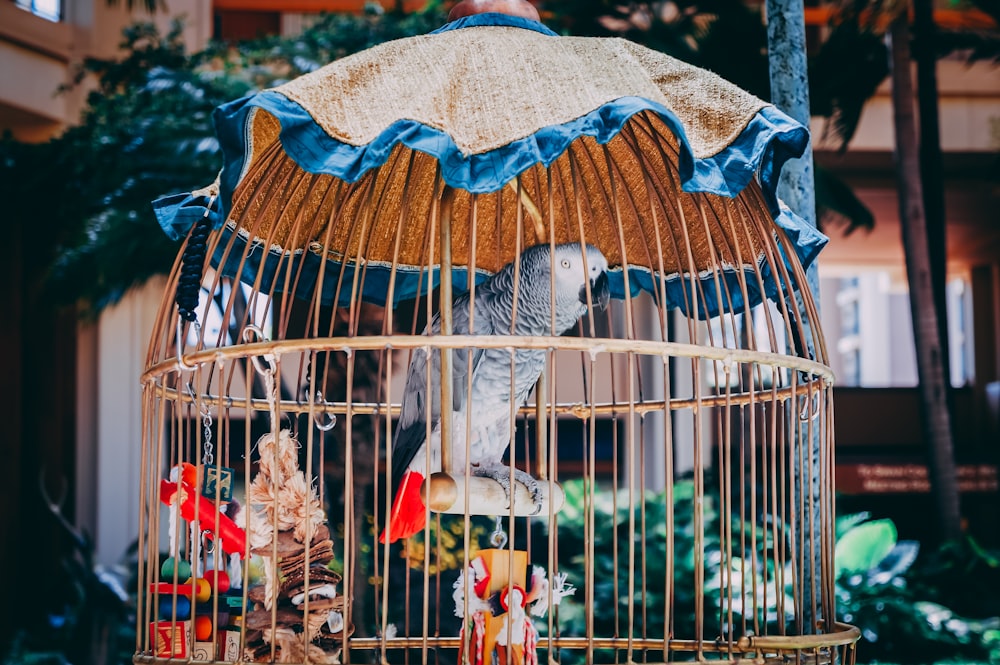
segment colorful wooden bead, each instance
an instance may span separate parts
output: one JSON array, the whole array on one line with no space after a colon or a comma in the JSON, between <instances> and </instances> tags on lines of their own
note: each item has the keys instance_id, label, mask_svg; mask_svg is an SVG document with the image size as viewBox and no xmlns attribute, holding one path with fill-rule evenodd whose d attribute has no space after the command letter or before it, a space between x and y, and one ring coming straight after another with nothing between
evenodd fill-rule
<instances>
[{"instance_id":1,"label":"colorful wooden bead","mask_svg":"<svg viewBox=\"0 0 1000 665\"><path fill-rule=\"evenodd\" d=\"M190 619L192 605L190 599L184 596L176 596L176 613L174 603L175 597L171 595L160 595L158 608L160 617L164 619L174 619L180 621Z\"/></svg>"},{"instance_id":2,"label":"colorful wooden bead","mask_svg":"<svg viewBox=\"0 0 1000 665\"><path fill-rule=\"evenodd\" d=\"M207 579L201 578L194 578L189 581L193 584L195 600L200 603L206 602L211 598L212 592L212 588Z\"/></svg>"},{"instance_id":3,"label":"colorful wooden bead","mask_svg":"<svg viewBox=\"0 0 1000 665\"><path fill-rule=\"evenodd\" d=\"M211 617L204 615L199 615L195 617L194 626L196 641L203 642L209 640L211 636L213 628L213 625Z\"/></svg>"},{"instance_id":4,"label":"colorful wooden bead","mask_svg":"<svg viewBox=\"0 0 1000 665\"><path fill-rule=\"evenodd\" d=\"M230 580L228 574L223 570L210 570L205 572L205 578L209 584L217 593L222 594L226 593L230 587Z\"/></svg>"},{"instance_id":5,"label":"colorful wooden bead","mask_svg":"<svg viewBox=\"0 0 1000 665\"><path fill-rule=\"evenodd\" d=\"M162 562L161 569L161 579L165 581L173 581L176 570L176 579L181 580L185 580L191 577L191 567L189 563L183 559L178 561L173 557L169 557Z\"/></svg>"}]
</instances>

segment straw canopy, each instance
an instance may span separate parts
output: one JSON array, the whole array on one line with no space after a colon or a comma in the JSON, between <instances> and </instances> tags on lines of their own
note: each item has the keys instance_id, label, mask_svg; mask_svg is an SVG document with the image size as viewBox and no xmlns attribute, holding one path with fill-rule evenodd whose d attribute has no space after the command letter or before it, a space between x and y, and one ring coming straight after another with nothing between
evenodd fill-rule
<instances>
[{"instance_id":1,"label":"straw canopy","mask_svg":"<svg viewBox=\"0 0 1000 665\"><path fill-rule=\"evenodd\" d=\"M452 265L456 289L467 285L468 275L486 276L514 258L519 248L541 243L585 240L600 247L614 267L613 294L659 289L668 304L706 316L778 293L774 281L766 278L790 258L767 253L775 234L783 234L803 265L810 264L827 239L779 205L774 189L783 162L804 152L808 131L772 106L709 72L623 39L560 37L536 21L499 14L479 14L459 19L430 34L389 42L334 62L306 76L219 107L214 116L225 160L217 183L203 191L164 197L153 204L163 229L178 238L206 213L223 233L211 261L225 273L255 279L263 290L282 290L285 271L295 270L295 291L323 289L323 302L345 303L356 297L386 305L413 297L436 283L438 266L436 214L445 188L453 188ZM695 303L684 282L720 274L728 284Z\"/></svg>"}]
</instances>

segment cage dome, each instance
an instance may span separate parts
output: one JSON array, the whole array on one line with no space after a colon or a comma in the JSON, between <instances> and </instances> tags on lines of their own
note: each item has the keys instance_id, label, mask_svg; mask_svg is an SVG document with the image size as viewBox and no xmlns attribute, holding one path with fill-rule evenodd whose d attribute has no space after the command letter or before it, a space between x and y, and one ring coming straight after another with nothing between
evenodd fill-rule
<instances>
[{"instance_id":1,"label":"cage dome","mask_svg":"<svg viewBox=\"0 0 1000 665\"><path fill-rule=\"evenodd\" d=\"M857 630L836 621L833 581L833 377L805 272L826 239L780 204L774 190L784 160L803 154L809 134L780 111L711 74L624 40L559 37L534 20L487 12L459 19L430 34L383 44L216 110L216 126L225 157L218 181L203 190L165 197L153 204L164 231L184 241L157 315L144 374L139 634L134 661L283 662L614 662L852 660Z\"/></svg>"}]
</instances>

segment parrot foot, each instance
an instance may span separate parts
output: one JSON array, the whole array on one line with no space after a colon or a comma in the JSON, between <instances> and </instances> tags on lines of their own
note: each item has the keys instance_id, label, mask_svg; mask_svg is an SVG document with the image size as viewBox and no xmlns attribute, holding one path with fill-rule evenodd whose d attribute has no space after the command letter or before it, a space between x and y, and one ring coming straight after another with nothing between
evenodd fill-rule
<instances>
[{"instance_id":1,"label":"parrot foot","mask_svg":"<svg viewBox=\"0 0 1000 665\"><path fill-rule=\"evenodd\" d=\"M523 470L515 469L514 475L516 480L524 485L530 492L534 506L534 510L532 514L536 515L540 514L544 505L543 500L543 494L540 482L535 478Z\"/></svg>"},{"instance_id":2,"label":"parrot foot","mask_svg":"<svg viewBox=\"0 0 1000 665\"><path fill-rule=\"evenodd\" d=\"M498 464L498 465L478 467L474 471L474 475L495 479L501 486L505 493L509 508L511 501L511 469L506 465ZM541 485L537 479L521 469L513 469L513 476L514 480L523 484L530 493L534 506L534 510L532 514L536 515L540 513L544 505L544 498Z\"/></svg>"}]
</instances>

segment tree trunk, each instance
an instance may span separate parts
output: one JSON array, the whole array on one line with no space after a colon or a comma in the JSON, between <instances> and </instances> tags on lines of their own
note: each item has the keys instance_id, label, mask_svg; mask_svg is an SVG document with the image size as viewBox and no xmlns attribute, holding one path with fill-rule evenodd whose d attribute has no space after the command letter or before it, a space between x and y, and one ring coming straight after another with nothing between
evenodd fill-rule
<instances>
[{"instance_id":1,"label":"tree trunk","mask_svg":"<svg viewBox=\"0 0 1000 665\"><path fill-rule=\"evenodd\" d=\"M899 213L905 257L922 405L922 415L929 448L932 488L935 497L940 534L947 539L956 538L962 534L959 499L943 362L943 354L939 330L939 317L933 291L930 253L921 182L913 87L910 66L909 30L905 12L895 19L889 32L896 160L899 191Z\"/></svg>"},{"instance_id":2,"label":"tree trunk","mask_svg":"<svg viewBox=\"0 0 1000 665\"><path fill-rule=\"evenodd\" d=\"M792 446L793 493L799 506L792 512L795 538L792 547L802 565L798 573L803 611L798 614L802 624L794 627L800 633L815 633L820 619L833 620L823 612L825 597L822 589L823 527L820 506L821 443L818 428L813 426L807 447L793 444L797 438L793 433L790 437ZM767 0L767 27L771 101L780 109L805 126L810 124L810 110L803 0ZM815 186L811 143L801 158L791 160L782 168L777 195L794 212L812 226L816 227ZM806 331L805 348L791 350L813 359L818 358L812 344L811 326L819 324L806 315L801 289L807 286L819 311L819 291L818 268L816 262L807 270L807 285L797 285L800 290L788 304L799 316ZM804 425L792 417L789 433Z\"/></svg>"},{"instance_id":3,"label":"tree trunk","mask_svg":"<svg viewBox=\"0 0 1000 665\"><path fill-rule=\"evenodd\" d=\"M946 277L947 267L946 219L943 178L943 160L941 152L936 68L938 57L936 42L936 28L933 18L933 0L913 0L913 26L912 55L916 65L920 170L930 255L932 285L936 307L940 314L938 324L942 352L942 360L949 407L951 412L950 363L948 338Z\"/></svg>"}]
</instances>

